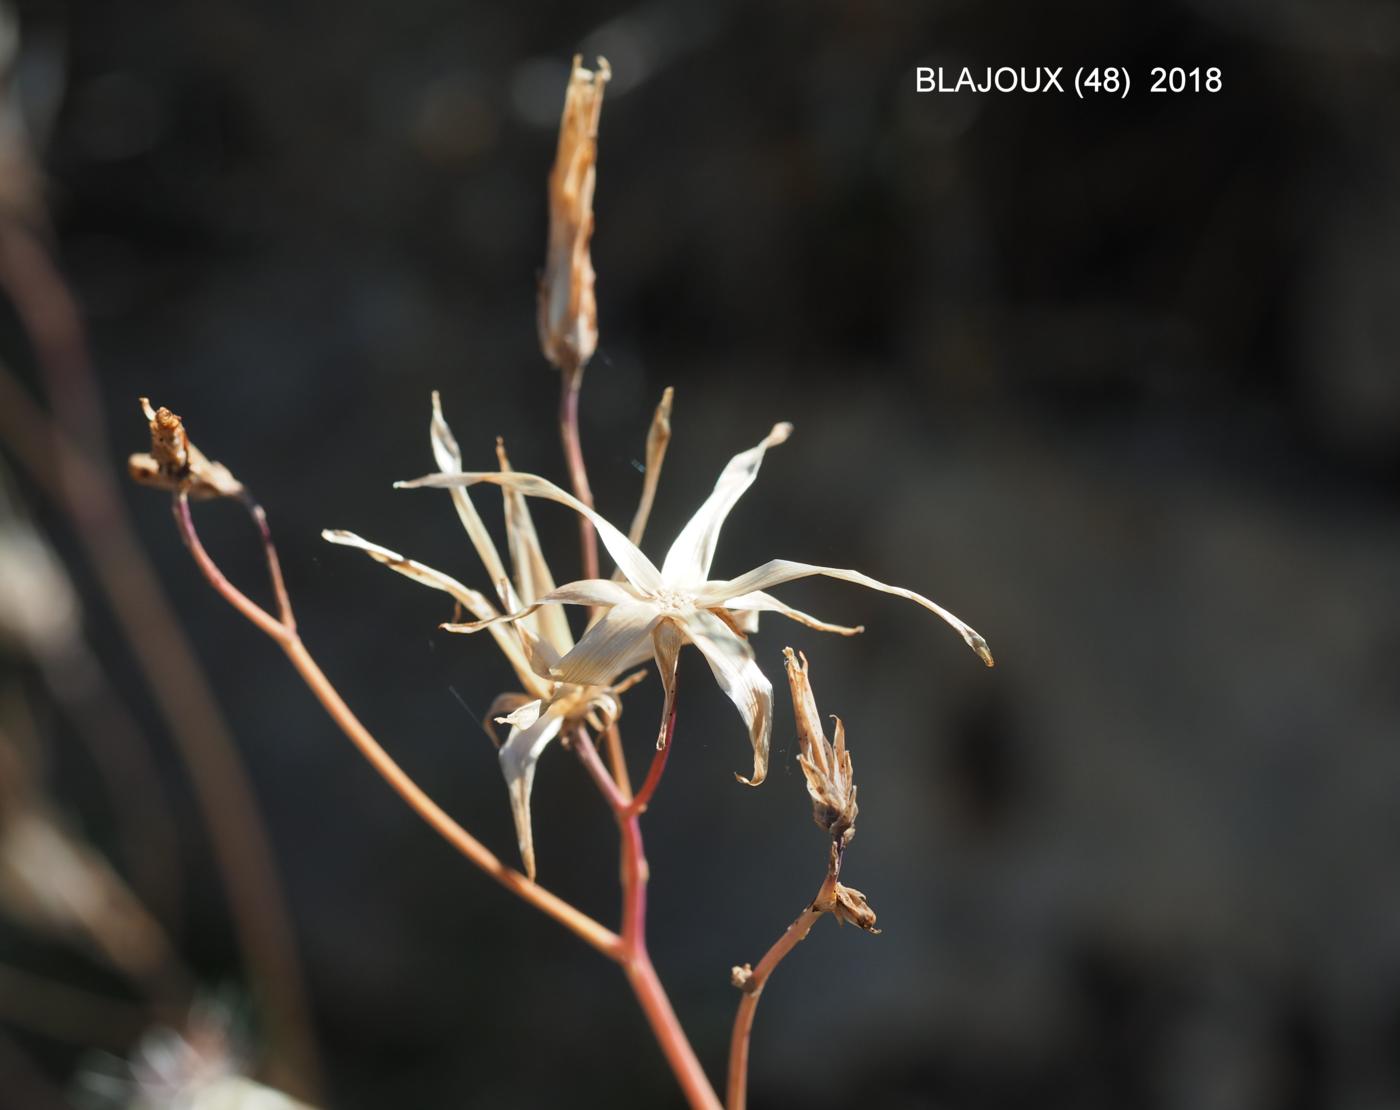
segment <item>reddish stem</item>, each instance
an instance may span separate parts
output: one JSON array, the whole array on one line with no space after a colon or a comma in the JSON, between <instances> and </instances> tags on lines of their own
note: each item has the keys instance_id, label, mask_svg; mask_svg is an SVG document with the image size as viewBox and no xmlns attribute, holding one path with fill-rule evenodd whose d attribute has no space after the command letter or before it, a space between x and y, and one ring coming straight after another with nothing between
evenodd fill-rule
<instances>
[{"instance_id":1,"label":"reddish stem","mask_svg":"<svg viewBox=\"0 0 1400 1110\"><path fill-rule=\"evenodd\" d=\"M579 500L591 508L594 504L582 452L579 429L579 387L581 375L561 374L561 391L559 417L562 443L574 491ZM597 579L599 572L596 534L591 523L580 514L579 522L583 577L587 579Z\"/></svg>"},{"instance_id":2,"label":"reddish stem","mask_svg":"<svg viewBox=\"0 0 1400 1110\"><path fill-rule=\"evenodd\" d=\"M745 1110L751 1032L759 999L769 977L786 955L806 938L814 924L827 910L816 908L829 904L835 889L840 866L839 852L834 857L825 879L815 899L780 937L741 983L742 995L731 1036L726 1110Z\"/></svg>"},{"instance_id":3,"label":"reddish stem","mask_svg":"<svg viewBox=\"0 0 1400 1110\"><path fill-rule=\"evenodd\" d=\"M572 745L615 814L622 841L622 944L619 959L633 991L676 1078L693 1110L722 1110L718 1098L682 1028L651 961L646 940L646 893L649 877L640 824L640 811L618 788L604 766L585 729L579 727L572 738ZM653 762L653 774L658 780L664 763L664 751L670 748L669 742Z\"/></svg>"},{"instance_id":4,"label":"reddish stem","mask_svg":"<svg viewBox=\"0 0 1400 1110\"><path fill-rule=\"evenodd\" d=\"M655 751L650 768L641 788L630 803L625 806L622 815L626 817L636 816L646 811L664 772L673 742L676 719L674 698L668 718L664 743Z\"/></svg>"}]
</instances>

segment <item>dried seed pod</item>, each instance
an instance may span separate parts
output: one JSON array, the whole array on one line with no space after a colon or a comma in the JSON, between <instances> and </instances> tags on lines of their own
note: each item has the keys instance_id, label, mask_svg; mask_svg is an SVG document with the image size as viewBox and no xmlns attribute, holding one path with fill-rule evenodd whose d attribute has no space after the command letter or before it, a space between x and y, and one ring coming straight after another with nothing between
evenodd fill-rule
<instances>
[{"instance_id":1,"label":"dried seed pod","mask_svg":"<svg viewBox=\"0 0 1400 1110\"><path fill-rule=\"evenodd\" d=\"M862 892L837 882L829 901L817 907L831 913L841 925L852 924L872 934L877 934L881 932L876 926L876 915Z\"/></svg>"},{"instance_id":2,"label":"dried seed pod","mask_svg":"<svg viewBox=\"0 0 1400 1110\"><path fill-rule=\"evenodd\" d=\"M832 836L834 841L843 848L853 838L858 810L851 758L845 746L844 725L835 717L835 743L829 742L825 736L809 680L807 659L786 647L784 652L800 747L799 760L813 804L813 821Z\"/></svg>"},{"instance_id":3,"label":"dried seed pod","mask_svg":"<svg viewBox=\"0 0 1400 1110\"><path fill-rule=\"evenodd\" d=\"M594 285L596 280L589 253L594 224L593 197L595 184L597 135L605 85L611 76L607 61L599 57L596 71L581 66L581 56L574 57L562 115L556 159L549 180L549 239L544 272L538 294L538 329L542 349L547 359L576 383L597 346L598 334Z\"/></svg>"}]
</instances>

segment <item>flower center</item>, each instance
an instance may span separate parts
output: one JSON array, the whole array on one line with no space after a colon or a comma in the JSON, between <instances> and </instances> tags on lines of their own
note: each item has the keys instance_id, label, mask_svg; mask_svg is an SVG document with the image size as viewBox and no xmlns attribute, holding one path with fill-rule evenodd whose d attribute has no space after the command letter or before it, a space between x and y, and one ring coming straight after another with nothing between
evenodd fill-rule
<instances>
[{"instance_id":1,"label":"flower center","mask_svg":"<svg viewBox=\"0 0 1400 1110\"><path fill-rule=\"evenodd\" d=\"M692 610L694 606L693 598L687 593L670 589L663 589L657 593L655 598L658 608L663 612L675 614L682 614Z\"/></svg>"}]
</instances>

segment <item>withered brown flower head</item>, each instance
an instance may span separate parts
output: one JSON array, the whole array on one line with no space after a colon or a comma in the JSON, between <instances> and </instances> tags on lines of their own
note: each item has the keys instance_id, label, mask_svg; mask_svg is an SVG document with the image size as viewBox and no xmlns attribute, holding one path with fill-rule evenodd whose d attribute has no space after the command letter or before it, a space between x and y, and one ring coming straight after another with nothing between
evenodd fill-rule
<instances>
[{"instance_id":1,"label":"withered brown flower head","mask_svg":"<svg viewBox=\"0 0 1400 1110\"><path fill-rule=\"evenodd\" d=\"M174 492L183 492L193 499L202 500L241 495L244 488L226 467L205 457L189 440L180 417L164 407L155 410L144 396L139 402L150 426L151 448L149 453L132 454L129 459L129 475L139 484Z\"/></svg>"},{"instance_id":2,"label":"withered brown flower head","mask_svg":"<svg viewBox=\"0 0 1400 1110\"><path fill-rule=\"evenodd\" d=\"M813 801L813 820L843 848L853 838L858 810L851 758L845 746L844 726L839 718L834 718L835 743L829 742L825 736L808 676L807 658L788 647L784 651L800 749L798 759Z\"/></svg>"},{"instance_id":3,"label":"withered brown flower head","mask_svg":"<svg viewBox=\"0 0 1400 1110\"><path fill-rule=\"evenodd\" d=\"M598 342L594 275L589 244L594 228L593 197L595 189L597 134L605 86L611 75L607 60L599 58L594 72L582 67L581 56L574 57L561 122L556 158L549 180L549 236L545 267L538 294L538 327L541 346L547 359L577 383Z\"/></svg>"},{"instance_id":4,"label":"withered brown flower head","mask_svg":"<svg viewBox=\"0 0 1400 1110\"><path fill-rule=\"evenodd\" d=\"M877 934L882 931L876 927L876 914L863 893L855 889L836 882L831 896L816 907L832 914L841 925L852 924L872 934Z\"/></svg>"}]
</instances>

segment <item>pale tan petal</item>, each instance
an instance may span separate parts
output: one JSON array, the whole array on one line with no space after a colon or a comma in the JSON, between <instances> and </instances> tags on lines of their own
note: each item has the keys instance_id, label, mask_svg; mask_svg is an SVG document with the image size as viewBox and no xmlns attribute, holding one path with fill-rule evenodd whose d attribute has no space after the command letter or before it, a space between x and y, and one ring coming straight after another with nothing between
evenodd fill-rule
<instances>
[{"instance_id":1,"label":"pale tan petal","mask_svg":"<svg viewBox=\"0 0 1400 1110\"><path fill-rule=\"evenodd\" d=\"M453 486L451 496L460 519L492 583L499 583L507 578L505 569L494 544L465 487ZM434 456L440 471L447 474L462 473L461 452L442 412L439 392L432 391L433 414L430 423L430 439Z\"/></svg>"},{"instance_id":2,"label":"pale tan petal","mask_svg":"<svg viewBox=\"0 0 1400 1110\"><path fill-rule=\"evenodd\" d=\"M536 765L545 748L559 733L565 720L561 714L545 714L526 729L513 728L507 742L500 748L499 759L506 782L521 855L526 873L533 880L536 875L536 867L530 801Z\"/></svg>"},{"instance_id":3,"label":"pale tan petal","mask_svg":"<svg viewBox=\"0 0 1400 1110\"><path fill-rule=\"evenodd\" d=\"M532 604L515 611L468 623L444 625L449 631L472 633L504 623L513 623L523 620L544 605L554 603L582 605L593 607L608 607L616 605L639 603L639 596L627 584L600 579L584 579L557 587L552 591Z\"/></svg>"},{"instance_id":4,"label":"pale tan petal","mask_svg":"<svg viewBox=\"0 0 1400 1110\"><path fill-rule=\"evenodd\" d=\"M820 566L780 559L771 561L733 580L709 582L696 593L696 603L706 607L725 606L734 598L800 578L820 575L851 582L881 592L911 600L939 616L959 632L967 643L987 666L993 666L994 661L986 642L975 630L948 611L922 595L906 589L886 584L854 570Z\"/></svg>"},{"instance_id":5,"label":"pale tan petal","mask_svg":"<svg viewBox=\"0 0 1400 1110\"><path fill-rule=\"evenodd\" d=\"M517 491L502 487L509 550L514 570L517 593L522 604L531 604L555 589L555 583L542 551L526 498ZM532 630L542 637L561 656L573 647L574 641L562 604L544 605L531 619ZM497 439L497 453L501 472L511 473L512 469L502 439Z\"/></svg>"},{"instance_id":6,"label":"pale tan petal","mask_svg":"<svg viewBox=\"0 0 1400 1110\"><path fill-rule=\"evenodd\" d=\"M612 605L584 635L574 649L562 658L551 674L560 681L578 685L608 685L624 670L646 660L652 653L651 631L658 617L655 606L649 602L630 600L625 603Z\"/></svg>"},{"instance_id":7,"label":"pale tan petal","mask_svg":"<svg viewBox=\"0 0 1400 1110\"><path fill-rule=\"evenodd\" d=\"M814 629L849 636L856 635L864 631L864 626L845 626L824 622L790 606L762 591L753 591L727 600L722 608L747 615L763 611L775 612ZM744 631L752 634L751 630L745 626Z\"/></svg>"},{"instance_id":8,"label":"pale tan petal","mask_svg":"<svg viewBox=\"0 0 1400 1110\"><path fill-rule=\"evenodd\" d=\"M640 546L654 501L665 456L671 436L670 418L674 393L673 387L667 387L656 409L646 442L646 468L642 493L629 532L629 538L634 545Z\"/></svg>"},{"instance_id":9,"label":"pale tan petal","mask_svg":"<svg viewBox=\"0 0 1400 1110\"><path fill-rule=\"evenodd\" d=\"M494 717L494 722L500 724L507 724L518 729L527 729L533 726L540 717L544 703L542 699L534 699L518 706L514 710L503 716Z\"/></svg>"},{"instance_id":10,"label":"pale tan petal","mask_svg":"<svg viewBox=\"0 0 1400 1110\"><path fill-rule=\"evenodd\" d=\"M532 698L526 694L518 692L507 692L499 695L493 700L481 722L484 730L497 750L503 745L495 726L505 715L513 713L524 705L541 702L540 698Z\"/></svg>"},{"instance_id":11,"label":"pale tan petal","mask_svg":"<svg viewBox=\"0 0 1400 1110\"><path fill-rule=\"evenodd\" d=\"M339 529L325 529L321 534L323 539L328 542L361 550L376 561L419 583L447 593L480 619L485 620L497 616L497 609L485 596L443 573L348 531Z\"/></svg>"},{"instance_id":12,"label":"pale tan petal","mask_svg":"<svg viewBox=\"0 0 1400 1110\"><path fill-rule=\"evenodd\" d=\"M676 691L676 675L680 650L687 641L685 631L672 619L663 619L657 623L652 633L654 658L663 683L664 700L656 746L658 751L664 748L667 741L669 720L674 711Z\"/></svg>"},{"instance_id":13,"label":"pale tan petal","mask_svg":"<svg viewBox=\"0 0 1400 1110\"><path fill-rule=\"evenodd\" d=\"M547 679L551 677L551 670L558 662L561 656L553 647L534 634L521 623L517 623L512 626L519 638L526 657L537 674Z\"/></svg>"},{"instance_id":14,"label":"pale tan petal","mask_svg":"<svg viewBox=\"0 0 1400 1110\"><path fill-rule=\"evenodd\" d=\"M754 757L754 771L751 779L735 774L739 781L755 786L761 783L767 775L772 718L772 687L758 666L748 644L733 633L723 621L708 612L697 611L686 619L686 635L703 653L718 684L738 709L749 728Z\"/></svg>"},{"instance_id":15,"label":"pale tan petal","mask_svg":"<svg viewBox=\"0 0 1400 1110\"><path fill-rule=\"evenodd\" d=\"M678 586L699 585L707 580L721 526L737 501L755 480L767 449L785 442L792 432L792 424L780 423L756 446L735 456L726 466L709 497L685 526L667 553L661 574L668 584Z\"/></svg>"},{"instance_id":16,"label":"pale tan petal","mask_svg":"<svg viewBox=\"0 0 1400 1110\"><path fill-rule=\"evenodd\" d=\"M416 582L449 595L477 619L475 627L491 626L491 635L523 686L537 697L546 689L544 680L530 662L519 640L507 626L497 624L503 619L485 595L464 585L452 577L340 528L327 528L320 535L324 541L362 551L372 559Z\"/></svg>"},{"instance_id":17,"label":"pale tan petal","mask_svg":"<svg viewBox=\"0 0 1400 1110\"><path fill-rule=\"evenodd\" d=\"M485 482L517 490L522 494L554 501L572 509L590 521L597 530L600 539L627 580L640 590L652 592L661 588L661 574L646 556L622 533L598 513L556 485L538 476L526 473L466 472L430 474L414 480L395 483L396 488L443 488L454 489Z\"/></svg>"}]
</instances>

